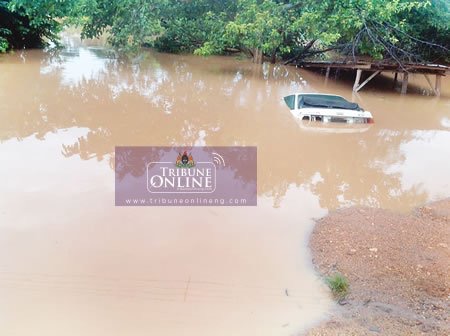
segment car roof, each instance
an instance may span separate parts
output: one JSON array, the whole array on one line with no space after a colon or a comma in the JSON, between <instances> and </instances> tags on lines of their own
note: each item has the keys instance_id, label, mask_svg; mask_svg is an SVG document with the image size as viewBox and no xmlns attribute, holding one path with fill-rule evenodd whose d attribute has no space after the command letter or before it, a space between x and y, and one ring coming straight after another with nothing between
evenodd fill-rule
<instances>
[{"instance_id":1,"label":"car roof","mask_svg":"<svg viewBox=\"0 0 450 336\"><path fill-rule=\"evenodd\" d=\"M301 93L296 93L296 95L311 95L326 96L337 97L345 99L345 98L339 95L323 93L313 93L303 92Z\"/></svg>"}]
</instances>

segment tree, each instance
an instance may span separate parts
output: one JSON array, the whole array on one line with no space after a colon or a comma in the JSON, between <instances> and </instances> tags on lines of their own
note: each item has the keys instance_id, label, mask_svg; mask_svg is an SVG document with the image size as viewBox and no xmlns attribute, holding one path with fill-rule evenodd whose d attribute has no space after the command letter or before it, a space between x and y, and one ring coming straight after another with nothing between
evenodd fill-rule
<instances>
[{"instance_id":1,"label":"tree","mask_svg":"<svg viewBox=\"0 0 450 336\"><path fill-rule=\"evenodd\" d=\"M304 53L302 57L333 49L340 50L342 54L350 55L354 58L359 55L367 55L375 59L393 60L398 63L424 61L432 54L429 49L438 49L438 54L448 57L448 37L449 13L448 6L441 1L381 0L355 0L351 1L342 0L318 2L307 0L300 18L295 24L306 29L311 41L319 48L309 48L309 53ZM440 36L439 40L430 43L436 36ZM437 14L441 11L446 14Z\"/></svg>"},{"instance_id":2,"label":"tree","mask_svg":"<svg viewBox=\"0 0 450 336\"><path fill-rule=\"evenodd\" d=\"M397 62L401 66L406 62L417 62L432 61L449 62L450 36L449 32L450 12L448 0L299 0L295 1L281 0L58 0L0 0L0 51L10 47L36 46L46 39L55 40L64 22L76 23L82 26L82 37L95 38L106 31L110 43L115 47L125 51L147 46L170 52L187 52L202 55L221 54L231 50L241 50L252 56L255 62L262 63L264 56L273 62L277 59L284 59L286 63L300 62L309 57L324 57L338 54L355 59L360 56L368 56L374 59Z\"/></svg>"},{"instance_id":3,"label":"tree","mask_svg":"<svg viewBox=\"0 0 450 336\"><path fill-rule=\"evenodd\" d=\"M132 49L147 44L151 44L154 40L162 31L161 23L160 19L161 15L161 10L168 1L164 0L99 0L95 1L83 0L78 14L81 18L82 30L82 37L87 38L93 38L97 37L106 31L109 35L108 40L112 45L121 49Z\"/></svg>"},{"instance_id":4,"label":"tree","mask_svg":"<svg viewBox=\"0 0 450 336\"><path fill-rule=\"evenodd\" d=\"M283 46L283 34L287 25L284 14L284 5L271 0L238 0L238 9L235 18L227 24L225 31L226 41L231 45L236 46L252 54L254 63L262 63L263 58L263 54L273 55Z\"/></svg>"},{"instance_id":5,"label":"tree","mask_svg":"<svg viewBox=\"0 0 450 336\"><path fill-rule=\"evenodd\" d=\"M54 0L0 0L0 52L3 52L10 48L41 47L46 44L44 40L48 40L57 43L58 39L58 34L61 30L64 22L63 18L68 16L77 0L58 1Z\"/></svg>"},{"instance_id":6,"label":"tree","mask_svg":"<svg viewBox=\"0 0 450 336\"><path fill-rule=\"evenodd\" d=\"M237 8L235 0L212 1L210 0L192 0L190 1L179 1L166 4L163 13L162 24L164 31L155 41L155 46L160 50L172 52L192 52L202 55L218 54L223 53L228 44L224 41L225 27L227 22L235 16Z\"/></svg>"}]
</instances>

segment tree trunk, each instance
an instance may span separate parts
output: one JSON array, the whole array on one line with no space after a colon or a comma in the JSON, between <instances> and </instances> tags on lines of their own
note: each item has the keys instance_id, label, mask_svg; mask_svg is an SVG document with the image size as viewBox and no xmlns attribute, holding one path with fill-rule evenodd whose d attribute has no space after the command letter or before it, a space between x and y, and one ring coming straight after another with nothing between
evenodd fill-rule
<instances>
[{"instance_id":1,"label":"tree trunk","mask_svg":"<svg viewBox=\"0 0 450 336\"><path fill-rule=\"evenodd\" d=\"M263 59L263 55L262 50L258 48L254 48L253 51L253 62L257 64L262 64Z\"/></svg>"},{"instance_id":2,"label":"tree trunk","mask_svg":"<svg viewBox=\"0 0 450 336\"><path fill-rule=\"evenodd\" d=\"M272 53L271 58L271 63L274 64L276 63L276 51L278 50L276 50Z\"/></svg>"}]
</instances>

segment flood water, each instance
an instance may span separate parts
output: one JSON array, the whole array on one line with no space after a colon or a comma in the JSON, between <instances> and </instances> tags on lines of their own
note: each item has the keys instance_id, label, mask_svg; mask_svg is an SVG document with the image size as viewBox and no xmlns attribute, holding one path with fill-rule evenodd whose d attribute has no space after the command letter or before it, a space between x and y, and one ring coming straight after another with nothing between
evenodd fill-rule
<instances>
[{"instance_id":1,"label":"flood water","mask_svg":"<svg viewBox=\"0 0 450 336\"><path fill-rule=\"evenodd\" d=\"M444 77L442 97L433 97L424 78L414 75L407 96L392 90L392 80L380 78L370 83L357 95L352 95L350 80L330 78L327 83L320 74L293 67L257 65L230 57L202 57L162 54L146 51L132 60L117 59L112 52L92 43L81 46L73 38L66 49L60 52L29 50L0 56L0 335L11 335L290 335L299 333L326 316L333 304L324 285L313 270L307 242L314 220L341 206L360 205L406 211L430 201L450 196L450 80ZM120 145L177 146L206 145L210 146L249 145L258 147L258 207L114 207L114 147ZM296 122L282 101L282 97L293 92L327 92L341 95L372 112L376 124L346 132L347 128L325 129Z\"/></svg>"}]
</instances>

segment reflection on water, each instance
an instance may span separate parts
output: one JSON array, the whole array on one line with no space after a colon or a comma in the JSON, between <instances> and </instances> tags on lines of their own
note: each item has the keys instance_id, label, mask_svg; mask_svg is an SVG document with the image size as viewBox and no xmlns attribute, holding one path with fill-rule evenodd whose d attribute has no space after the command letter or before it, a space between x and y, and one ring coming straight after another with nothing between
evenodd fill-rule
<instances>
[{"instance_id":1,"label":"reflection on water","mask_svg":"<svg viewBox=\"0 0 450 336\"><path fill-rule=\"evenodd\" d=\"M400 188L389 190L390 194L399 195L404 192L413 190L417 194L425 194L427 199L438 199L448 197L450 188L450 179L449 175L450 169L450 160L448 158L450 139L450 132L446 131L418 131L412 132L413 136L411 140L402 142L399 149L400 154L403 158L401 162L396 162L385 168L386 174L393 175L397 175L400 181Z\"/></svg>"},{"instance_id":2,"label":"reflection on water","mask_svg":"<svg viewBox=\"0 0 450 336\"><path fill-rule=\"evenodd\" d=\"M28 335L39 330L48 335L139 335L143 334L224 335L288 335L302 330L321 317L331 304L321 282L312 271L306 244L313 218L325 215L327 211L349 205L366 205L404 211L430 200L450 196L448 147L450 143L450 91L448 78L443 80L443 94L440 98L422 95L425 81L413 76L412 93L403 97L392 91L390 80L380 78L353 97L350 82L329 80L310 72L280 65L256 66L248 62L225 57L206 58L160 54L148 51L130 60L115 57L114 53L99 47L81 47L76 43L60 53L46 53L37 50L23 51L0 57L0 177L0 296L1 334ZM114 147L129 145L206 145L210 146L249 145L258 147L258 208L156 208L123 209L114 207ZM280 98L294 91L335 93L357 102L373 113L376 123L369 128L350 133L298 124Z\"/></svg>"},{"instance_id":3,"label":"reflection on water","mask_svg":"<svg viewBox=\"0 0 450 336\"><path fill-rule=\"evenodd\" d=\"M83 160L95 157L99 160L110 159L115 145L181 144L192 145L258 145L260 153L259 172L260 194L273 196L276 205L290 184L299 186L307 182L309 177L317 173L323 175L323 189L318 190L323 208L332 209L347 204L369 204L390 208L405 209L434 198L435 194L422 180L421 193L406 190L392 193L402 176L387 174L390 164L400 168L407 159L402 149L405 143L424 142L424 146L416 146L411 155L421 156L422 150L442 161L437 167L448 168L449 162L441 155L444 149L427 151L427 143L445 143L450 105L445 95L441 99L412 95L402 97L394 93L365 93L352 98L374 113L377 123L369 129L352 128L353 135L346 129L339 130L302 124L292 119L280 99L284 94L294 91L329 91L348 96L348 87L329 82L325 89L320 76L277 65L270 74L268 64L261 69L249 63L228 58L203 58L146 53L131 62L125 62L98 48L74 48L56 55L48 56L38 51L23 52L20 57L13 55L2 57L2 107L0 135L2 141L25 138L32 135L41 139L49 132L76 127L89 129L88 133L79 137L72 143L62 144L62 151L65 156L79 155ZM410 183L421 180L422 172L418 169L409 177ZM348 184L345 197L339 192L342 184Z\"/></svg>"}]
</instances>

